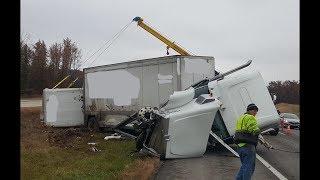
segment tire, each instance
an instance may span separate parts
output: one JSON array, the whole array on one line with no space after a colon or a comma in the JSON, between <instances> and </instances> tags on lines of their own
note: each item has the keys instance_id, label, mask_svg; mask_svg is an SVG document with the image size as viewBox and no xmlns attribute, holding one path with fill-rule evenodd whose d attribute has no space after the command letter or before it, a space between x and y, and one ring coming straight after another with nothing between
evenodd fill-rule
<instances>
[{"instance_id":1,"label":"tire","mask_svg":"<svg viewBox=\"0 0 320 180\"><path fill-rule=\"evenodd\" d=\"M278 134L279 130L279 128L274 128L274 130L269 132L270 135L275 136Z\"/></svg>"},{"instance_id":2,"label":"tire","mask_svg":"<svg viewBox=\"0 0 320 180\"><path fill-rule=\"evenodd\" d=\"M95 117L90 117L88 120L88 122L87 127L89 131L94 132L99 132L99 126L98 122Z\"/></svg>"}]
</instances>

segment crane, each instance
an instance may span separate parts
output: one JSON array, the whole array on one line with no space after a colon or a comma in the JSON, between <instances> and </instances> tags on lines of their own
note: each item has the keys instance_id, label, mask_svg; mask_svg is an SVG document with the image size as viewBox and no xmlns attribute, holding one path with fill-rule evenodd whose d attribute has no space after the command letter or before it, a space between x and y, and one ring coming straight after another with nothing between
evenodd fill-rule
<instances>
[{"instance_id":1,"label":"crane","mask_svg":"<svg viewBox=\"0 0 320 180\"><path fill-rule=\"evenodd\" d=\"M171 48L181 55L189 56L193 56L189 53L183 48L179 46L172 41L165 37L155 30L148 25L144 23L142 18L137 16L131 21L134 21L138 23L136 24L154 36L161 41L167 45L167 55L169 54L168 51L169 48ZM220 74L219 72L215 70L215 75L219 75Z\"/></svg>"},{"instance_id":2,"label":"crane","mask_svg":"<svg viewBox=\"0 0 320 180\"><path fill-rule=\"evenodd\" d=\"M170 47L171 48L181 55L190 56L192 56L186 50L176 44L172 41L165 37L155 30L148 25L144 23L142 18L140 17L136 17L132 20L135 21L136 21L138 26L139 26L154 36L167 45L167 51ZM167 53L168 55L168 50Z\"/></svg>"}]
</instances>

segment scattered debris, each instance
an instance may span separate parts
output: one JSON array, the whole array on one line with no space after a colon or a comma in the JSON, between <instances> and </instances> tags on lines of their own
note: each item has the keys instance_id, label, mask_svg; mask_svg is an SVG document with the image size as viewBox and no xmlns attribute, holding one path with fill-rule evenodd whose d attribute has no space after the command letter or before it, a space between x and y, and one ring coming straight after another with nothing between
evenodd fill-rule
<instances>
[{"instance_id":1,"label":"scattered debris","mask_svg":"<svg viewBox=\"0 0 320 180\"><path fill-rule=\"evenodd\" d=\"M103 139L107 140L112 139L121 139L122 138L121 135L120 135L116 133L113 134L109 136L107 136Z\"/></svg>"},{"instance_id":2,"label":"scattered debris","mask_svg":"<svg viewBox=\"0 0 320 180\"><path fill-rule=\"evenodd\" d=\"M90 142L86 144L90 145L96 145L98 143Z\"/></svg>"},{"instance_id":3,"label":"scattered debris","mask_svg":"<svg viewBox=\"0 0 320 180\"><path fill-rule=\"evenodd\" d=\"M95 152L102 151L100 150L95 147L91 147L90 150L94 152Z\"/></svg>"},{"instance_id":4,"label":"scattered debris","mask_svg":"<svg viewBox=\"0 0 320 180\"><path fill-rule=\"evenodd\" d=\"M87 132L84 130L80 128L54 128L48 127L47 130L48 140L50 144L50 145L54 146L65 147L72 147L72 144L76 142L75 141L79 142L82 138L88 136Z\"/></svg>"}]
</instances>

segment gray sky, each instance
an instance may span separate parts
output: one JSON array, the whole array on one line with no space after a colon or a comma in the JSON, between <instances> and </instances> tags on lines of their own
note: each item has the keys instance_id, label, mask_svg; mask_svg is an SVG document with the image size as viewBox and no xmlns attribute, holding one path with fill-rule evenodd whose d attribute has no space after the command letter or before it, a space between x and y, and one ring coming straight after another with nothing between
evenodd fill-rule
<instances>
[{"instance_id":1,"label":"gray sky","mask_svg":"<svg viewBox=\"0 0 320 180\"><path fill-rule=\"evenodd\" d=\"M212 56L216 57L216 69L222 72L246 62L249 58L253 59L253 67L260 71L265 81L280 80L299 80L299 0L270 0L266 1L248 0L221 0L191 1L181 0L177 1L163 0L159 1L141 0L128 1L113 0L21 0L21 33L23 38L28 37L28 42L33 43L40 39L45 41L48 46L55 42L62 42L63 38L68 37L75 41L82 52L82 60L86 59L117 33L136 16L144 18L145 22L180 44L188 50L197 55ZM136 23L132 23L113 45L92 64L84 64L84 67L128 61L162 56L166 55L166 46L161 42L136 25ZM172 49L170 55L176 54Z\"/></svg>"}]
</instances>

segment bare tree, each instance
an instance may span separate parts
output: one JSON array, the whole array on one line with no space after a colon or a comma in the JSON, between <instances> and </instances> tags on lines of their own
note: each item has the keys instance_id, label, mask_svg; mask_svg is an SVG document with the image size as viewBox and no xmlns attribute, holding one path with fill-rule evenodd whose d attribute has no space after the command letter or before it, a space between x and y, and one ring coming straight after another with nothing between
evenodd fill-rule
<instances>
[{"instance_id":1,"label":"bare tree","mask_svg":"<svg viewBox=\"0 0 320 180\"><path fill-rule=\"evenodd\" d=\"M48 79L46 71L47 67L47 50L44 41L39 41L34 44L33 49L34 47L34 52L32 57L31 70L31 80L30 85L37 93L41 93L43 89L47 86Z\"/></svg>"},{"instance_id":2,"label":"bare tree","mask_svg":"<svg viewBox=\"0 0 320 180\"><path fill-rule=\"evenodd\" d=\"M57 43L54 43L54 44L50 46L49 51L49 59L50 57L49 69L51 80L49 84L50 84L50 86L54 85L52 84L58 81L58 77L60 70L59 70L61 66L62 58L62 45Z\"/></svg>"},{"instance_id":3,"label":"bare tree","mask_svg":"<svg viewBox=\"0 0 320 180\"><path fill-rule=\"evenodd\" d=\"M79 49L76 44L72 42L70 38L65 38L62 43L55 43L50 46L48 51L45 42L40 40L32 45L32 47L27 45L22 39L20 43L21 51L21 70L20 68L21 76L21 86L22 94L28 88L35 91L33 93L41 94L42 90L47 87L51 88L57 83L68 75L72 76L65 82L58 87L67 87L76 77L80 78L78 83L77 83L72 87L77 87L82 84L82 75L81 71L77 70L80 64L81 53Z\"/></svg>"},{"instance_id":4,"label":"bare tree","mask_svg":"<svg viewBox=\"0 0 320 180\"><path fill-rule=\"evenodd\" d=\"M76 44L71 41L71 39L67 38L66 37L63 41L62 60L62 67L61 69L62 73L60 73L64 76L70 74L71 70L71 69L75 69L78 65L81 57L81 53Z\"/></svg>"},{"instance_id":5,"label":"bare tree","mask_svg":"<svg viewBox=\"0 0 320 180\"><path fill-rule=\"evenodd\" d=\"M71 58L72 62L71 60L71 69L75 69L74 70L79 68L80 64L81 54L81 49L80 51L75 43L72 43L71 48L71 54L72 52Z\"/></svg>"},{"instance_id":6,"label":"bare tree","mask_svg":"<svg viewBox=\"0 0 320 180\"><path fill-rule=\"evenodd\" d=\"M25 92L28 87L29 80L30 66L32 55L33 52L31 48L23 41L21 41L20 44L20 77L21 91L24 92Z\"/></svg>"}]
</instances>

